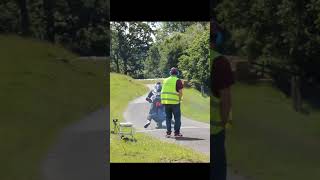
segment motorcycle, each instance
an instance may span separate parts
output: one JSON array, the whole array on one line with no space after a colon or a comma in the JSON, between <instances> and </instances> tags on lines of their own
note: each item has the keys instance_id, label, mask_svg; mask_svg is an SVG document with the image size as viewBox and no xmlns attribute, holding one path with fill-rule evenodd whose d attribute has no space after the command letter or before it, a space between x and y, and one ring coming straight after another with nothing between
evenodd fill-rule
<instances>
[{"instance_id":1,"label":"motorcycle","mask_svg":"<svg viewBox=\"0 0 320 180\"><path fill-rule=\"evenodd\" d=\"M157 127L155 128L161 129L166 127L166 117L165 108L163 104L161 104L160 92L154 92L154 95L149 99L146 100L150 103L151 103L151 105L148 117L147 119L151 121L152 120L153 120L157 123Z\"/></svg>"}]
</instances>

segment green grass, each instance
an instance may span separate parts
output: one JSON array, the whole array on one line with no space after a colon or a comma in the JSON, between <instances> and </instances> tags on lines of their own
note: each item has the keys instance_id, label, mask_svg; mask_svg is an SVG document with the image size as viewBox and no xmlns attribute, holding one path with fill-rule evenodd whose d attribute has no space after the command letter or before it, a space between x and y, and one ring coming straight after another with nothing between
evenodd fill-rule
<instances>
[{"instance_id":1,"label":"green grass","mask_svg":"<svg viewBox=\"0 0 320 180\"><path fill-rule=\"evenodd\" d=\"M1 168L0 179L20 180L21 179L31 179L35 180L40 178L40 164L47 152L50 145L53 143L61 129L72 122L78 120L86 114L106 105L107 92L107 83L105 74L106 68L106 62L91 62L84 60L76 60L77 55L71 53L61 47L31 39L25 39L11 35L5 36L0 34L0 52L1 56L0 75L0 87L1 91L0 95L1 103L0 112L1 116L0 125L0 141L2 145L0 149ZM61 58L65 59L64 62L60 60Z\"/></svg>"},{"instance_id":2,"label":"green grass","mask_svg":"<svg viewBox=\"0 0 320 180\"><path fill-rule=\"evenodd\" d=\"M190 149L172 143L164 142L141 133L137 133L136 136L137 142L126 142L119 139L117 135L111 134L110 157L111 162L209 162L209 158L208 156L197 153ZM141 83L133 80L132 78L119 74L111 73L110 86L111 91L110 98L110 104L111 110L110 115L111 119L116 117L122 120L124 111L127 106L129 101L144 94L148 92L148 88ZM114 128L111 120L110 122L112 125L112 129Z\"/></svg>"},{"instance_id":3,"label":"green grass","mask_svg":"<svg viewBox=\"0 0 320 180\"><path fill-rule=\"evenodd\" d=\"M184 88L183 93L183 102L181 103L181 107L182 115L191 119L207 123L209 123L210 119L210 100L209 96L203 97L200 92L195 89L191 88Z\"/></svg>"},{"instance_id":4,"label":"green grass","mask_svg":"<svg viewBox=\"0 0 320 180\"><path fill-rule=\"evenodd\" d=\"M162 162L171 163L179 163L183 162L190 163L209 162L209 157L196 152L191 149L183 147L179 145L161 141L152 137L145 135L141 133L137 133L136 136L137 142L127 142L120 140L118 136L111 135L111 162L126 162L149 163L164 163Z\"/></svg>"},{"instance_id":5,"label":"green grass","mask_svg":"<svg viewBox=\"0 0 320 180\"><path fill-rule=\"evenodd\" d=\"M123 120L123 113L127 106L129 101L133 100L134 99L147 93L148 92L148 88L140 83L135 81L131 78L127 76L119 74L114 73L110 73L110 126L113 130L113 126L112 119L117 118L121 121Z\"/></svg>"},{"instance_id":6,"label":"green grass","mask_svg":"<svg viewBox=\"0 0 320 180\"><path fill-rule=\"evenodd\" d=\"M228 160L232 168L239 170L240 174L253 176L253 179L266 180L281 180L286 179L295 180L299 180L306 177L313 180L320 179L320 143L319 139L320 135L320 110L311 109L306 103L304 107L309 109L310 113L309 115L298 113L293 111L291 100L270 85L264 84L253 85L237 84L232 88L233 100L233 120L234 122L233 129L228 132L227 137Z\"/></svg>"}]
</instances>

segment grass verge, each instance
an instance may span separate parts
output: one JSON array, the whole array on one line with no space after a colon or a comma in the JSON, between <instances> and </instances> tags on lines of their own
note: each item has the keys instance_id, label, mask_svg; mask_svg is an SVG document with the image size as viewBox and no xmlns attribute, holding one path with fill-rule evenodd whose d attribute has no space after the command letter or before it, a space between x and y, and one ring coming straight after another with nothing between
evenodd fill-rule
<instances>
[{"instance_id":1,"label":"grass verge","mask_svg":"<svg viewBox=\"0 0 320 180\"><path fill-rule=\"evenodd\" d=\"M39 165L46 155L49 147L54 141L59 131L67 125L79 119L88 113L96 110L106 105L105 99L106 99L107 84L105 74L106 62L93 62L85 60L77 60L77 55L73 54L61 47L32 39L26 39L10 35L0 35L0 51L1 57L0 74L0 87L1 91L0 95L1 103L0 112L1 116L0 125L0 141L2 145L0 149L1 168L0 179L9 179L13 180L28 179L40 179Z\"/></svg>"},{"instance_id":2,"label":"grass verge","mask_svg":"<svg viewBox=\"0 0 320 180\"><path fill-rule=\"evenodd\" d=\"M227 140L228 160L232 168L238 170L242 174L252 176L253 179L266 180L272 179L275 180L281 180L285 179L296 180L302 179L306 177L309 179L320 179L320 156L317 155L320 150L320 143L319 139L320 135L320 111L309 107L305 103L304 107L309 109L310 114L304 114L298 113L293 110L291 100L267 83L257 84L258 85L237 84L232 88L233 100L233 119L234 123L233 128L227 134Z\"/></svg>"},{"instance_id":3,"label":"grass verge","mask_svg":"<svg viewBox=\"0 0 320 180\"><path fill-rule=\"evenodd\" d=\"M203 97L201 93L195 89L191 88L184 88L183 93L183 102L181 103L181 107L182 115L193 120L209 123L210 121L210 100L209 96Z\"/></svg>"}]
</instances>

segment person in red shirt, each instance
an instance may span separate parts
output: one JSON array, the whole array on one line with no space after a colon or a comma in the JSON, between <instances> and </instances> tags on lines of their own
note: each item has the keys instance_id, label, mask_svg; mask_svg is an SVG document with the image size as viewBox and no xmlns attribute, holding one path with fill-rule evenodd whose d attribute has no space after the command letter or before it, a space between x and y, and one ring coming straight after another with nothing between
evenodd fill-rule
<instances>
[{"instance_id":1,"label":"person in red shirt","mask_svg":"<svg viewBox=\"0 0 320 180\"><path fill-rule=\"evenodd\" d=\"M157 111L157 108L155 104L157 101L158 93L160 97L160 93L162 88L161 82L157 82L153 90L150 91L146 98L146 102L147 101L151 104L149 112L149 114L147 117L147 121L145 125L144 124L144 128L146 128L151 124L151 120L153 119L156 121L159 121L159 119L157 120L154 119L154 113L155 114L159 113L159 111ZM176 83L176 91L178 92L182 90L183 88L183 84L181 80L179 78ZM162 128L162 122L157 122L157 128ZM164 117L164 121L166 119L165 115ZM157 115L156 116L158 119L159 117L158 115ZM161 109L162 111L162 107L161 105ZM160 116L161 117L162 119L162 116Z\"/></svg>"},{"instance_id":2,"label":"person in red shirt","mask_svg":"<svg viewBox=\"0 0 320 180\"><path fill-rule=\"evenodd\" d=\"M166 137L171 137L171 125L172 117L174 117L174 136L177 137L181 137L183 136L180 131L181 127L181 113L180 104L183 93L183 85L182 80L178 78L179 74L178 68L172 67L169 72L170 76L170 77L163 81L163 88L161 92L161 101L163 105L164 103L166 115L166 126L167 128ZM177 81L175 83L175 89L170 89L171 86L172 88L173 81ZM168 93L170 95L175 97L176 98L167 97ZM176 92L172 92L170 91L175 91Z\"/></svg>"},{"instance_id":3,"label":"person in red shirt","mask_svg":"<svg viewBox=\"0 0 320 180\"><path fill-rule=\"evenodd\" d=\"M216 21L211 21L210 44L212 61L211 78L211 85L213 96L219 100L218 106L220 111L218 111L220 119L219 119L221 124L217 125L216 126L213 122L218 119L211 119L213 125L211 128L215 128L213 133L211 133L210 141L211 157L211 173L210 180L226 180L227 172L227 166L225 144L225 128L229 118L229 114L231 109L231 87L234 82L233 74L232 72L230 63L226 57L222 55L217 55L218 53L222 53L222 42L223 38L222 33L215 22ZM211 108L213 108L213 104L211 104Z\"/></svg>"}]
</instances>

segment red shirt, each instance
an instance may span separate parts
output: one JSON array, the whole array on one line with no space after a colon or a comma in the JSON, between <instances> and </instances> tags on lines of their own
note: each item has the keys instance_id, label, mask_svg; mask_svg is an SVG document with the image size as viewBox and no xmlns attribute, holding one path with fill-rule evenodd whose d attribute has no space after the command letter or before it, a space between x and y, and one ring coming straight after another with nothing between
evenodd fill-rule
<instances>
[{"instance_id":1,"label":"red shirt","mask_svg":"<svg viewBox=\"0 0 320 180\"><path fill-rule=\"evenodd\" d=\"M213 69L211 72L212 78L211 76L212 82L212 87L214 96L219 97L219 90L230 87L233 83L234 85L234 79L233 74L231 69L231 65L229 61L223 56L219 56L218 58L214 60L213 65Z\"/></svg>"},{"instance_id":2,"label":"red shirt","mask_svg":"<svg viewBox=\"0 0 320 180\"><path fill-rule=\"evenodd\" d=\"M177 80L176 85L176 91L179 92L179 90L183 89L183 84L181 80L179 80L181 79Z\"/></svg>"}]
</instances>

